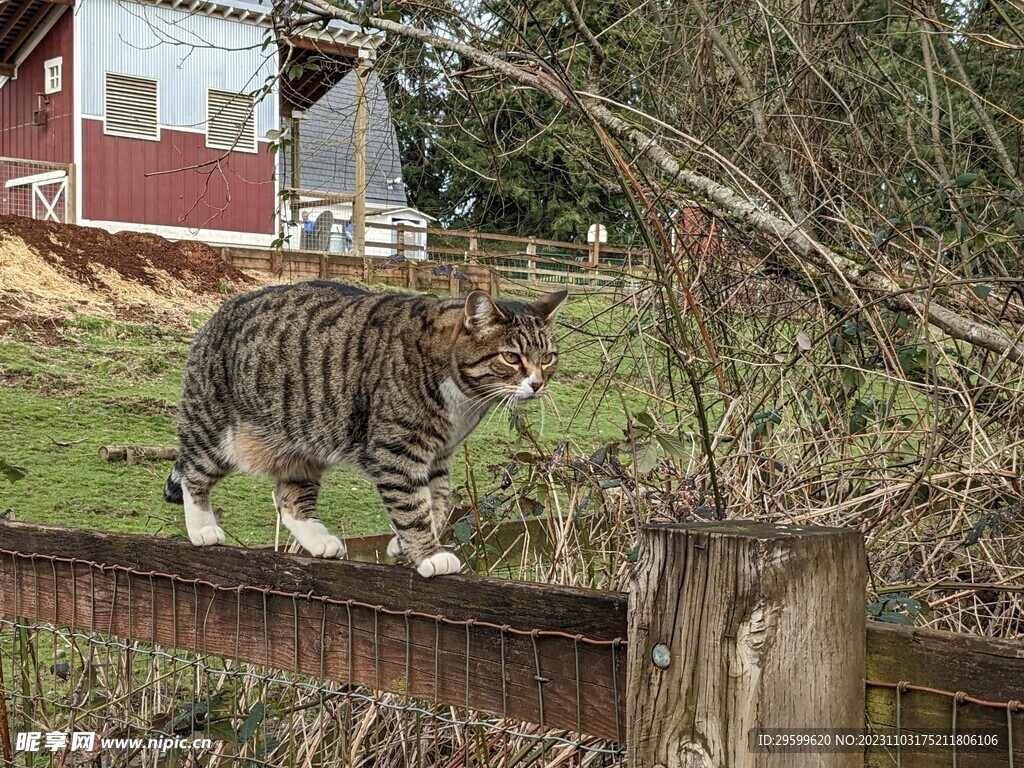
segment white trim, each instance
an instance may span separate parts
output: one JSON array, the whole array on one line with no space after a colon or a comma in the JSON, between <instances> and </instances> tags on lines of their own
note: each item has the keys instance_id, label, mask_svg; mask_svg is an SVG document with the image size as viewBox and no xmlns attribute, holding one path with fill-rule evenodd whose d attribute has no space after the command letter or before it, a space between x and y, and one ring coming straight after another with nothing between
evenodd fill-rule
<instances>
[{"instance_id":1,"label":"white trim","mask_svg":"<svg viewBox=\"0 0 1024 768\"><path fill-rule=\"evenodd\" d=\"M103 127L103 132L107 135L125 138L159 142L161 138L160 107L160 83L158 79L135 75L105 70L102 77ZM150 82L154 83L156 87L156 137L151 137L119 132L107 129L107 89L106 85L108 75Z\"/></svg>"},{"instance_id":2,"label":"white trim","mask_svg":"<svg viewBox=\"0 0 1024 768\"><path fill-rule=\"evenodd\" d=\"M274 230L277 235L283 237L281 213L282 198L280 194L282 185L281 172L283 168L283 159L279 152L274 154L273 159L274 201ZM276 79L271 91L273 102L273 118L275 127L280 130L282 128L280 92ZM275 71L280 71L280 46L275 46L274 59L274 65ZM259 140L257 131L257 142Z\"/></svg>"},{"instance_id":3,"label":"white trim","mask_svg":"<svg viewBox=\"0 0 1024 768\"><path fill-rule=\"evenodd\" d=\"M61 92L63 84L63 56L59 56L44 61L44 94L48 95ZM50 69L56 66L57 72L56 78L57 82L55 88L51 82Z\"/></svg>"},{"instance_id":4,"label":"white trim","mask_svg":"<svg viewBox=\"0 0 1024 768\"><path fill-rule=\"evenodd\" d=\"M400 206L398 207L384 207L374 212L374 215L395 215L406 211L414 213L418 217L431 221L437 221L437 218L424 213L411 206Z\"/></svg>"},{"instance_id":5,"label":"white trim","mask_svg":"<svg viewBox=\"0 0 1024 768\"><path fill-rule=\"evenodd\" d=\"M76 221L71 223L78 223L83 214L83 196L84 182L82 159L83 152L82 99L82 70L81 17L83 12L80 7L72 10L72 105L73 157L75 177L74 182L75 198L73 202Z\"/></svg>"},{"instance_id":6,"label":"white trim","mask_svg":"<svg viewBox=\"0 0 1024 768\"><path fill-rule=\"evenodd\" d=\"M161 130L171 130L205 136L206 130L201 128L197 128L192 126L177 126L166 124L160 124Z\"/></svg>"},{"instance_id":7,"label":"white trim","mask_svg":"<svg viewBox=\"0 0 1024 768\"><path fill-rule=\"evenodd\" d=\"M68 175L66 171L56 170L10 179L6 181L4 185L6 189L29 185L41 185L51 183L65 179Z\"/></svg>"},{"instance_id":8,"label":"white trim","mask_svg":"<svg viewBox=\"0 0 1024 768\"><path fill-rule=\"evenodd\" d=\"M188 126L180 126L169 124L159 123L160 131L176 131L205 136L206 130ZM99 122L103 122L103 117L94 115L82 115L82 120L90 120ZM257 137L257 144L269 144L273 142L264 138Z\"/></svg>"},{"instance_id":9,"label":"white trim","mask_svg":"<svg viewBox=\"0 0 1024 768\"><path fill-rule=\"evenodd\" d=\"M101 228L113 233L124 231L140 232L159 235L171 240L188 240L204 242L212 246L238 246L269 247L277 235L210 229L198 229L183 227L117 222L98 220L80 219L79 224Z\"/></svg>"},{"instance_id":10,"label":"white trim","mask_svg":"<svg viewBox=\"0 0 1024 768\"><path fill-rule=\"evenodd\" d=\"M63 223L63 218L57 211L57 206L61 198L61 194L65 196L64 204L62 213L66 211L67 204L66 199L67 182L66 178L52 179L45 182L32 184L32 218L37 220L37 201L41 203L44 209L43 221L53 221ZM42 191L42 187L55 183L59 184L57 190L53 193L51 202Z\"/></svg>"}]
</instances>

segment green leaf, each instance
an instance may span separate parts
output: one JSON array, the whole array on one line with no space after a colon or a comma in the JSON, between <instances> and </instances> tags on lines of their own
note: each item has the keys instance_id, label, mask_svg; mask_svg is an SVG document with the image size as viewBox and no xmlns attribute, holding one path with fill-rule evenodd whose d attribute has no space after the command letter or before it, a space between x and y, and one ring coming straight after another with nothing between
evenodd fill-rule
<instances>
[{"instance_id":1,"label":"green leaf","mask_svg":"<svg viewBox=\"0 0 1024 768\"><path fill-rule=\"evenodd\" d=\"M231 723L230 719L215 720L208 724L202 731L205 737L215 741L224 741L233 742L238 738Z\"/></svg>"},{"instance_id":2,"label":"green leaf","mask_svg":"<svg viewBox=\"0 0 1024 768\"><path fill-rule=\"evenodd\" d=\"M250 740L255 734L257 729L265 716L265 708L262 701L257 701L250 712L237 731L236 738L239 743L244 743Z\"/></svg>"},{"instance_id":3,"label":"green leaf","mask_svg":"<svg viewBox=\"0 0 1024 768\"><path fill-rule=\"evenodd\" d=\"M777 413L773 411L765 411L754 414L751 418L751 421L758 423L770 421L776 424L781 424L781 416Z\"/></svg>"},{"instance_id":4,"label":"green leaf","mask_svg":"<svg viewBox=\"0 0 1024 768\"><path fill-rule=\"evenodd\" d=\"M651 430L656 429L656 425L654 420L648 413L644 412L637 415L636 414L635 421Z\"/></svg>"},{"instance_id":5,"label":"green leaf","mask_svg":"<svg viewBox=\"0 0 1024 768\"><path fill-rule=\"evenodd\" d=\"M976 296L982 300L986 300L992 291L992 287L985 285L978 284L971 287Z\"/></svg>"},{"instance_id":6,"label":"green leaf","mask_svg":"<svg viewBox=\"0 0 1024 768\"><path fill-rule=\"evenodd\" d=\"M843 386L847 389L852 389L860 387L864 382L865 378L863 373L859 370L854 368L841 368L840 376Z\"/></svg>"},{"instance_id":7,"label":"green leaf","mask_svg":"<svg viewBox=\"0 0 1024 768\"><path fill-rule=\"evenodd\" d=\"M282 131L275 129L270 129L265 134L265 138L269 140L274 141L278 139L282 136Z\"/></svg>"},{"instance_id":8,"label":"green leaf","mask_svg":"<svg viewBox=\"0 0 1024 768\"><path fill-rule=\"evenodd\" d=\"M667 455L671 456L675 458L683 459L687 457L689 447L686 443L675 437L664 433L655 433L655 438Z\"/></svg>"},{"instance_id":9,"label":"green leaf","mask_svg":"<svg viewBox=\"0 0 1024 768\"><path fill-rule=\"evenodd\" d=\"M953 179L953 183L960 187L967 187L979 178L979 174L977 173L968 172L960 174Z\"/></svg>"},{"instance_id":10,"label":"green leaf","mask_svg":"<svg viewBox=\"0 0 1024 768\"><path fill-rule=\"evenodd\" d=\"M304 66L296 64L289 67L287 74L287 77L291 80L295 80L299 78L303 74Z\"/></svg>"},{"instance_id":11,"label":"green leaf","mask_svg":"<svg viewBox=\"0 0 1024 768\"><path fill-rule=\"evenodd\" d=\"M657 444L653 441L649 441L637 446L636 451L636 465L635 470L638 475L645 475L651 471L657 466L659 455Z\"/></svg>"},{"instance_id":12,"label":"green leaf","mask_svg":"<svg viewBox=\"0 0 1024 768\"><path fill-rule=\"evenodd\" d=\"M452 525L452 533L456 540L461 543L466 543L473 537L474 527L471 521L466 518L462 518Z\"/></svg>"}]
</instances>

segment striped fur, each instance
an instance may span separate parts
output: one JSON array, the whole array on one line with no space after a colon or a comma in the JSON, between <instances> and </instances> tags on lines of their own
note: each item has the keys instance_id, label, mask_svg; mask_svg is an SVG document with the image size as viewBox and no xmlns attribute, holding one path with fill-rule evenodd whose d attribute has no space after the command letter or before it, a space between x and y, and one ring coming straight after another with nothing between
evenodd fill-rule
<instances>
[{"instance_id":1,"label":"striped fur","mask_svg":"<svg viewBox=\"0 0 1024 768\"><path fill-rule=\"evenodd\" d=\"M461 301L393 293L373 294L346 285L319 281L264 289L230 299L197 334L186 361L178 431L181 452L164 488L165 500L183 503L189 537L196 545L223 544L224 536L210 505L210 489L229 472L240 471L276 478L275 502L285 524L302 546L318 557L344 556L344 546L317 520L316 501L324 471L343 463L363 471L375 484L398 536L389 550L404 553L425 577L457 571L459 561L440 547L439 536L447 524L449 457L492 405L505 401L520 402L539 397L558 363L552 319L566 292L549 295L532 304L494 302L480 291Z\"/></svg>"}]
</instances>

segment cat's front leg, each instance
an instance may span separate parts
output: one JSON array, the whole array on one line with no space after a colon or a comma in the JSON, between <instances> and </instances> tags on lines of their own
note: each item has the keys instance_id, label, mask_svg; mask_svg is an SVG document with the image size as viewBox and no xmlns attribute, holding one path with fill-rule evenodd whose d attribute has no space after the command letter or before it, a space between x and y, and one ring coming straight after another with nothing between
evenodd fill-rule
<instances>
[{"instance_id":1,"label":"cat's front leg","mask_svg":"<svg viewBox=\"0 0 1024 768\"><path fill-rule=\"evenodd\" d=\"M376 463L379 469L375 482L397 535L398 546L392 541L387 550L393 556L404 553L421 575L428 578L458 572L462 565L456 556L441 547L435 527L433 501L429 483L429 472L427 467L414 465L407 461L399 462L388 461L388 457L382 457L385 461Z\"/></svg>"},{"instance_id":2,"label":"cat's front leg","mask_svg":"<svg viewBox=\"0 0 1024 768\"><path fill-rule=\"evenodd\" d=\"M433 531L438 540L441 541L449 526L449 507L450 493L448 457L434 462L428 478L428 487L431 499L431 520ZM390 541L387 547L387 555L393 558L400 558L406 555L401 539L396 535Z\"/></svg>"},{"instance_id":3,"label":"cat's front leg","mask_svg":"<svg viewBox=\"0 0 1024 768\"><path fill-rule=\"evenodd\" d=\"M431 492L432 510L432 521L435 534L440 540L446 532L449 526L449 507L450 491L448 457L442 461L436 462L431 471L428 486Z\"/></svg>"}]
</instances>

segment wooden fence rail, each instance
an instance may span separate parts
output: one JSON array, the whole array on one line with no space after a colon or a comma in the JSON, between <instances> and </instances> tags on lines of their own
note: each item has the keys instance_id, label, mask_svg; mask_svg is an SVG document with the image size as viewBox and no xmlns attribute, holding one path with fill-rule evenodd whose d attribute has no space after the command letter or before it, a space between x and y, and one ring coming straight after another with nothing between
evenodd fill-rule
<instances>
[{"instance_id":1,"label":"wooden fence rail","mask_svg":"<svg viewBox=\"0 0 1024 768\"><path fill-rule=\"evenodd\" d=\"M457 575L425 581L411 569L346 561L331 562L247 548L196 548L187 543L154 538L42 527L0 522L0 615L17 616L249 662L479 710L615 740L624 733L625 595Z\"/></svg>"},{"instance_id":2,"label":"wooden fence rail","mask_svg":"<svg viewBox=\"0 0 1024 768\"><path fill-rule=\"evenodd\" d=\"M863 624L863 549L856 532L736 522L643 528L632 591L626 594L462 576L425 580L406 568L345 561L329 562L268 551L228 547L208 549L166 539L0 522L0 615L159 644L480 710L626 743L631 765L648 766L905 766L909 768L954 765L950 746L897 751L881 743L855 753L750 753L748 737L752 728L859 727L866 723L889 734L988 732L1000 736L998 749L958 751L957 768L1000 768L1024 763L1024 659L1021 643L875 623ZM542 526L530 538L544 547Z\"/></svg>"},{"instance_id":3,"label":"wooden fence rail","mask_svg":"<svg viewBox=\"0 0 1024 768\"><path fill-rule=\"evenodd\" d=\"M381 224L374 223L371 230L395 231L395 242L366 240L365 248L389 253L396 258L330 252L231 247L222 249L223 258L237 267L275 272L287 270L289 277L333 279L379 283L416 289L445 291L454 296L480 288L496 295L500 287L522 287L546 289L556 286L582 291L631 291L643 283L645 259L642 252L622 247L577 243L485 233ZM427 244L407 241L406 234L427 235Z\"/></svg>"}]
</instances>

